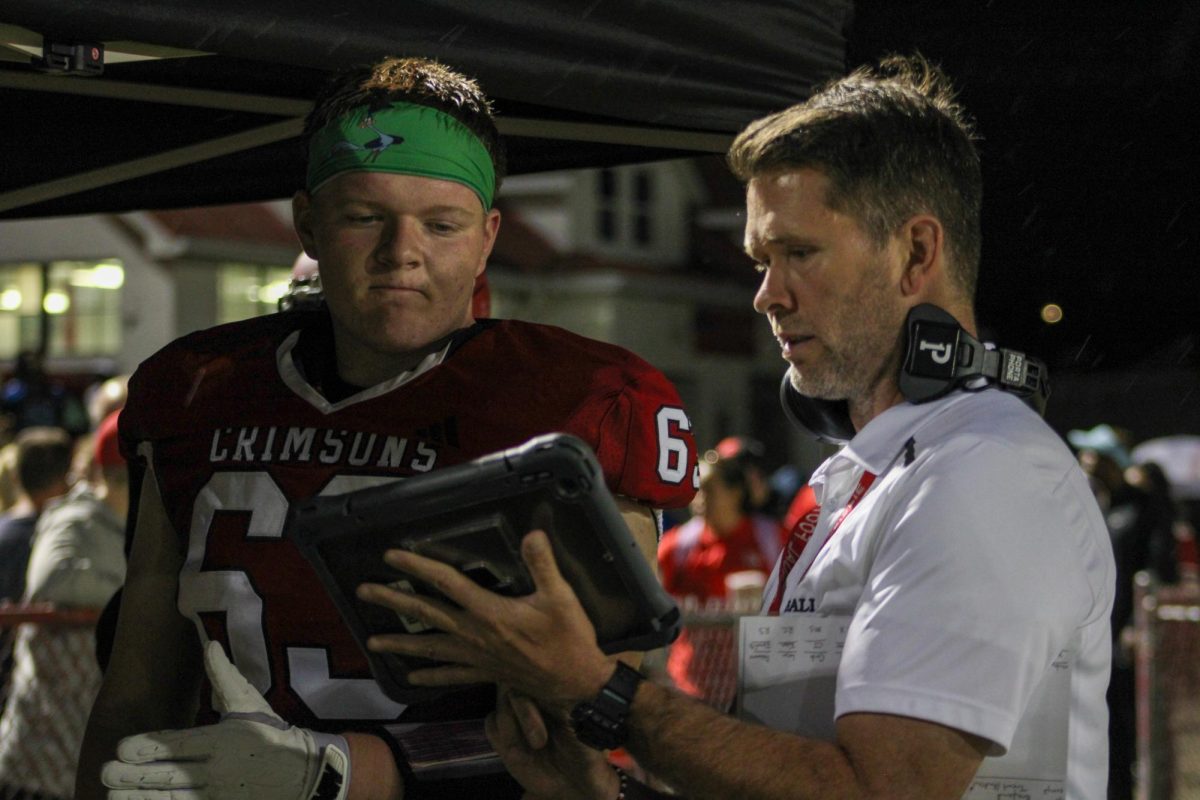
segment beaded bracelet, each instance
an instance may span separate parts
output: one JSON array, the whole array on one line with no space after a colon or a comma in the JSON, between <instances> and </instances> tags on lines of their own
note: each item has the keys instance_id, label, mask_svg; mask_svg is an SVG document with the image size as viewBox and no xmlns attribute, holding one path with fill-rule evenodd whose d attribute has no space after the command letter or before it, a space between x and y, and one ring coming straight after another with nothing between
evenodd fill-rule
<instances>
[{"instance_id":1,"label":"beaded bracelet","mask_svg":"<svg viewBox=\"0 0 1200 800\"><path fill-rule=\"evenodd\" d=\"M613 765L613 769L617 772L619 779L619 791L615 800L683 800L670 795L664 794L645 785L632 778L621 768Z\"/></svg>"},{"instance_id":2,"label":"beaded bracelet","mask_svg":"<svg viewBox=\"0 0 1200 800\"><path fill-rule=\"evenodd\" d=\"M628 775L621 767L613 766L619 778L619 789L618 794L615 800L628 800L627 795L628 782L629 780Z\"/></svg>"}]
</instances>

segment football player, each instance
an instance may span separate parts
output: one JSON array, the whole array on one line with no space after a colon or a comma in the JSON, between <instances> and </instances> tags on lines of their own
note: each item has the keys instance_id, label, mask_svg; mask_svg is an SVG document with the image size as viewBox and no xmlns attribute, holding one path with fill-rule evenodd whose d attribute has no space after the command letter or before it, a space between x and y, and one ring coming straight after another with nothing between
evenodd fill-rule
<instances>
[{"instance_id":1,"label":"football player","mask_svg":"<svg viewBox=\"0 0 1200 800\"><path fill-rule=\"evenodd\" d=\"M472 317L472 296L501 224L494 202L505 162L488 100L475 82L431 60L390 58L336 77L307 119L308 185L293 198L295 226L308 255L319 262L325 304L213 328L177 340L138 367L121 422L122 441L140 489L123 608L106 679L89 722L78 781L78 797L142 798L172 796L282 798L403 797L519 797L519 786L504 773L431 782L415 780L381 726L396 722L483 718L495 702L495 690L465 690L430 703L405 707L384 695L318 579L282 530L289 503L319 494L336 494L457 464L555 430L575 434L591 445L628 523L651 560L658 531L653 509L686 505L694 493L696 473L691 425L674 389L660 372L629 352L548 326Z\"/></svg>"}]
</instances>

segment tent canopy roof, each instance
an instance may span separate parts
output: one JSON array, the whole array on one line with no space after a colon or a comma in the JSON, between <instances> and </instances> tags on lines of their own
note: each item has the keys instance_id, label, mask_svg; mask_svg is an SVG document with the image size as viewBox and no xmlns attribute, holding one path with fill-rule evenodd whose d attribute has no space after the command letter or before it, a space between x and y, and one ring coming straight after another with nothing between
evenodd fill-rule
<instances>
[{"instance_id":1,"label":"tent canopy roof","mask_svg":"<svg viewBox=\"0 0 1200 800\"><path fill-rule=\"evenodd\" d=\"M0 18L0 96L9 112L0 123L8 154L0 182L0 216L21 217L256 200L289 195L301 182L302 155L295 144L300 120L324 78L340 67L392 54L434 57L477 77L496 103L513 173L620 163L724 149L736 131L756 117L802 100L816 84L843 70L850 0L767 2L664 0L629 2L506 0L485 4L462 0L430 0L386 5L360 0L331 4L314 0L181 0L169 3L111 0L102 4L65 0L6 0ZM43 41L105 44L107 65L100 77L46 75L31 67L29 52L40 53Z\"/></svg>"}]
</instances>

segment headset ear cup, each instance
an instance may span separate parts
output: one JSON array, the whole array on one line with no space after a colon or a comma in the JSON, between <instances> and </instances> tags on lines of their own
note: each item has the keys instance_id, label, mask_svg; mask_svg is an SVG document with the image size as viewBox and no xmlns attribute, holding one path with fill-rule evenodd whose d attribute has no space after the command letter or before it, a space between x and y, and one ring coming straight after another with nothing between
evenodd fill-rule
<instances>
[{"instance_id":1,"label":"headset ear cup","mask_svg":"<svg viewBox=\"0 0 1200 800\"><path fill-rule=\"evenodd\" d=\"M943 396L959 386L963 380L978 372L982 365L983 347L962 329L958 320L940 307L930 304L920 304L909 310L904 326L903 357L898 377L898 387L905 399L914 404L925 403ZM973 359L969 365L959 364L960 350L965 350Z\"/></svg>"},{"instance_id":2,"label":"headset ear cup","mask_svg":"<svg viewBox=\"0 0 1200 800\"><path fill-rule=\"evenodd\" d=\"M911 403L918 404L936 400L954 390L965 387L984 388L991 385L1020 396L1042 415L1049 390L1045 364L1039 359L1013 350L986 346L963 329L957 319L943 309L931 304L920 304L909 310L904 327L904 355L898 378L900 393Z\"/></svg>"},{"instance_id":3,"label":"headset ear cup","mask_svg":"<svg viewBox=\"0 0 1200 800\"><path fill-rule=\"evenodd\" d=\"M820 441L829 444L841 445L853 438L856 432L849 415L848 406L845 401L832 401L813 398L802 395L792 386L789 373L785 373L780 390L781 403L786 415L791 422Z\"/></svg>"}]
</instances>

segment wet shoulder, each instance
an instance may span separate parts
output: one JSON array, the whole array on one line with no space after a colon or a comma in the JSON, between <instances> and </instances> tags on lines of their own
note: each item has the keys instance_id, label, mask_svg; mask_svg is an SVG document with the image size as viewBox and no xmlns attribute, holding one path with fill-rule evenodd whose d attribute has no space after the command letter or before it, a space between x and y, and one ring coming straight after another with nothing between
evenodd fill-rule
<instances>
[{"instance_id":1,"label":"wet shoulder","mask_svg":"<svg viewBox=\"0 0 1200 800\"><path fill-rule=\"evenodd\" d=\"M504 362L509 368L522 372L551 373L566 377L576 375L616 387L635 386L645 380L657 381L662 379L661 372L641 357L622 347L580 335L557 326L513 320L500 320L476 340L475 344L489 356Z\"/></svg>"},{"instance_id":2,"label":"wet shoulder","mask_svg":"<svg viewBox=\"0 0 1200 800\"><path fill-rule=\"evenodd\" d=\"M972 451L991 460L1001 461L1013 470L1027 471L1044 480L1058 479L1077 470L1076 459L1063 439L1032 409L1017 396L997 390L987 390L947 409L936 422L935 451L941 450L945 458L960 456L964 451Z\"/></svg>"},{"instance_id":3,"label":"wet shoulder","mask_svg":"<svg viewBox=\"0 0 1200 800\"><path fill-rule=\"evenodd\" d=\"M173 341L148 358L139 366L131 380L131 394L142 387L153 386L156 394L178 385L201 370L219 370L264 359L272 361L279 344L291 333L303 326L307 318L302 312L287 312L228 323L188 334Z\"/></svg>"}]
</instances>

